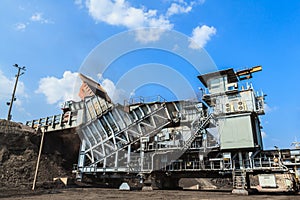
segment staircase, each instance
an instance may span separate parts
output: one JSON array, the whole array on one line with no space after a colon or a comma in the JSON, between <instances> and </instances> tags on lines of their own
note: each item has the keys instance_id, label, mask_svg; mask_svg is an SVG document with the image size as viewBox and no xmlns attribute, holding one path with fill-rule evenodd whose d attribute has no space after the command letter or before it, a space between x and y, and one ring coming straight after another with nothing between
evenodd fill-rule
<instances>
[{"instance_id":1,"label":"staircase","mask_svg":"<svg viewBox=\"0 0 300 200\"><path fill-rule=\"evenodd\" d=\"M233 183L233 188L232 193L237 194L241 194L248 195L248 191L246 190L247 186L246 175L247 177L246 171L242 170L234 170L232 171Z\"/></svg>"},{"instance_id":2,"label":"staircase","mask_svg":"<svg viewBox=\"0 0 300 200\"><path fill-rule=\"evenodd\" d=\"M210 121L213 117L214 116L211 112L211 114L207 116L204 120L200 121L200 114L192 123L191 130L191 136L185 143L182 150L185 151L190 147L192 143L195 139L196 137L201 135L201 131L206 128Z\"/></svg>"}]
</instances>

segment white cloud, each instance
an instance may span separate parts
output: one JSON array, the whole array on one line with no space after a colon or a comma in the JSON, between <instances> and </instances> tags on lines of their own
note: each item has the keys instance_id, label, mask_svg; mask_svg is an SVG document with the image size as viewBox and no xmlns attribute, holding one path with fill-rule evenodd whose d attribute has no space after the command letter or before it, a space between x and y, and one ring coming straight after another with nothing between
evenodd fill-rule
<instances>
[{"instance_id":1,"label":"white cloud","mask_svg":"<svg viewBox=\"0 0 300 200\"><path fill-rule=\"evenodd\" d=\"M196 0L195 3L204 4L206 0Z\"/></svg>"},{"instance_id":2,"label":"white cloud","mask_svg":"<svg viewBox=\"0 0 300 200\"><path fill-rule=\"evenodd\" d=\"M44 18L42 18L42 13L36 13L32 15L30 19L32 20L30 21L40 21Z\"/></svg>"},{"instance_id":3,"label":"white cloud","mask_svg":"<svg viewBox=\"0 0 300 200\"><path fill-rule=\"evenodd\" d=\"M128 96L124 90L116 88L115 84L109 79L102 79L102 81L100 83L103 88L104 88L108 95L114 103L119 103L123 104L124 99L127 99L128 97Z\"/></svg>"},{"instance_id":4,"label":"white cloud","mask_svg":"<svg viewBox=\"0 0 300 200\"><path fill-rule=\"evenodd\" d=\"M81 10L83 8L83 4L82 0L74 0L75 5L77 5Z\"/></svg>"},{"instance_id":5,"label":"white cloud","mask_svg":"<svg viewBox=\"0 0 300 200\"><path fill-rule=\"evenodd\" d=\"M145 6L137 7L132 6L128 1L124 0L86 0L85 5L88 10L89 15L97 22L102 22L110 25L117 26L122 26L128 29L136 29L136 40L143 43L152 42L159 40L161 35L168 30L172 30L175 24L170 21L169 17L177 14L181 14L188 13L196 6L205 2L205 0L195 0L188 3L183 0L176 0L172 2L170 6L165 12L166 13L159 14L159 11L155 9L147 9ZM200 47L203 47L210 39L210 37L216 33L216 29L214 27L202 26L203 27L198 27L193 31L194 35L194 40L197 41L190 45L191 48L200 48L195 44L200 44ZM83 5L83 0L75 0L74 3L80 7ZM141 29L143 28L152 28L150 29Z\"/></svg>"},{"instance_id":6,"label":"white cloud","mask_svg":"<svg viewBox=\"0 0 300 200\"><path fill-rule=\"evenodd\" d=\"M277 110L279 108L277 106L271 107L267 104L264 104L264 109L266 113L269 113Z\"/></svg>"},{"instance_id":7,"label":"white cloud","mask_svg":"<svg viewBox=\"0 0 300 200\"><path fill-rule=\"evenodd\" d=\"M27 25L24 23L19 23L15 24L15 29L18 31L24 31L26 29Z\"/></svg>"},{"instance_id":8,"label":"white cloud","mask_svg":"<svg viewBox=\"0 0 300 200\"><path fill-rule=\"evenodd\" d=\"M0 98L10 98L12 94L14 83L15 85L15 77L11 78L7 78L0 69L0 83L1 87L0 94ZM23 82L19 80L18 83L16 93L17 97L18 95L23 96L27 96L25 92L25 86Z\"/></svg>"},{"instance_id":9,"label":"white cloud","mask_svg":"<svg viewBox=\"0 0 300 200\"><path fill-rule=\"evenodd\" d=\"M20 31L24 31L31 23L32 21L32 23L37 22L43 24L53 24L54 22L48 19L46 19L43 17L43 13L39 12L37 12L33 14L26 23L18 23L14 25L15 30Z\"/></svg>"},{"instance_id":10,"label":"white cloud","mask_svg":"<svg viewBox=\"0 0 300 200\"><path fill-rule=\"evenodd\" d=\"M69 100L80 101L80 99L78 95L81 84L77 71L73 73L69 71L65 71L62 78L53 77L47 77L40 79L38 89L34 92L45 95L48 104L55 104L59 105L64 102ZM123 100L129 97L124 90L116 88L115 84L109 79L103 78L101 74L98 74L98 77L100 77L100 84L105 90L114 103L124 103Z\"/></svg>"},{"instance_id":11,"label":"white cloud","mask_svg":"<svg viewBox=\"0 0 300 200\"><path fill-rule=\"evenodd\" d=\"M30 20L34 22L38 22L44 24L53 23L51 20L47 19L46 20L43 16L43 13L37 12L38 13L34 13L30 18Z\"/></svg>"},{"instance_id":12,"label":"white cloud","mask_svg":"<svg viewBox=\"0 0 300 200\"><path fill-rule=\"evenodd\" d=\"M114 1L110 0L88 0L86 3L89 13L96 21L103 22L107 23L111 25L115 25L124 26L128 28L135 28L144 26L157 15L155 10L146 11L142 8L137 8L133 7L127 2L123 0L118 0Z\"/></svg>"},{"instance_id":13,"label":"white cloud","mask_svg":"<svg viewBox=\"0 0 300 200\"><path fill-rule=\"evenodd\" d=\"M217 29L212 26L210 27L206 25L204 25L200 27L198 25L194 30L193 28L192 36L191 38L189 47L193 49L196 49L203 48L206 44L211 38L214 34L215 36Z\"/></svg>"},{"instance_id":14,"label":"white cloud","mask_svg":"<svg viewBox=\"0 0 300 200\"><path fill-rule=\"evenodd\" d=\"M175 14L189 13L192 9L192 6L190 5L186 5L186 2L185 4L184 2L185 5L180 5L176 3L172 3L170 7L168 8L167 13L166 15L169 16L171 16Z\"/></svg>"},{"instance_id":15,"label":"white cloud","mask_svg":"<svg viewBox=\"0 0 300 200\"><path fill-rule=\"evenodd\" d=\"M132 90L130 93L130 97L133 97L137 94L135 94L135 90Z\"/></svg>"},{"instance_id":16,"label":"white cloud","mask_svg":"<svg viewBox=\"0 0 300 200\"><path fill-rule=\"evenodd\" d=\"M176 51L180 49L179 45L178 44L174 44L173 49L172 47L172 51Z\"/></svg>"},{"instance_id":17,"label":"white cloud","mask_svg":"<svg viewBox=\"0 0 300 200\"><path fill-rule=\"evenodd\" d=\"M140 8L136 8L130 5L131 4L124 0L114 0L116 1L108 0L87 0L86 3L89 13L92 18L98 22L103 22L112 25L119 26L123 26L129 29L134 29L144 27L148 27L159 28L159 31L154 31L154 29L146 34L142 31L137 31L137 40L143 39L140 41L146 42L148 38L150 42L157 40L164 29L169 30L173 28L173 24L163 15L158 15L156 10L147 9L144 7Z\"/></svg>"},{"instance_id":18,"label":"white cloud","mask_svg":"<svg viewBox=\"0 0 300 200\"><path fill-rule=\"evenodd\" d=\"M24 11L25 9L26 8L20 5L18 6L20 7L18 7L20 11Z\"/></svg>"},{"instance_id":19,"label":"white cloud","mask_svg":"<svg viewBox=\"0 0 300 200\"><path fill-rule=\"evenodd\" d=\"M51 77L47 77L40 79L39 84L39 88L34 92L46 95L47 103L52 104L60 103L69 100L75 100L75 101L79 100L79 98L77 94L79 90L79 88L75 88L75 86L77 86L76 82L78 77L78 73L75 72L73 73L69 71L65 71L62 78Z\"/></svg>"},{"instance_id":20,"label":"white cloud","mask_svg":"<svg viewBox=\"0 0 300 200\"><path fill-rule=\"evenodd\" d=\"M103 81L104 77L103 79L103 74L102 73L98 73L97 76L97 78L101 81Z\"/></svg>"},{"instance_id":21,"label":"white cloud","mask_svg":"<svg viewBox=\"0 0 300 200\"><path fill-rule=\"evenodd\" d=\"M161 35L167 30L171 30L173 26L169 27L171 28L166 29L158 28L142 29L138 29L134 32L136 32L136 40L142 43L154 42L159 40Z\"/></svg>"}]
</instances>

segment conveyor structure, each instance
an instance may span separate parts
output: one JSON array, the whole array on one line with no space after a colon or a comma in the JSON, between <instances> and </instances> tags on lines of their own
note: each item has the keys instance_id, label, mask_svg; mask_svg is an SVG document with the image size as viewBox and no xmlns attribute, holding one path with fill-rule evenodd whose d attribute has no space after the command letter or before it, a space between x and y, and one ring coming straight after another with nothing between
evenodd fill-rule
<instances>
[{"instance_id":1,"label":"conveyor structure","mask_svg":"<svg viewBox=\"0 0 300 200\"><path fill-rule=\"evenodd\" d=\"M99 84L82 75L83 85L80 95L82 100L78 102L68 101L63 107L63 114L27 122L26 124L31 127L44 126L48 132L71 128L75 128L81 140L78 162L75 166L74 171L78 180L82 180L84 176L93 177L94 180L107 182L111 184L120 184L124 182L161 188L173 188L177 186L180 178L222 177L232 177L234 191L243 192L253 187L249 177L257 177L261 182L256 188L267 190L271 188L276 191L297 191L299 160L290 159L292 154L296 158L300 157L300 151L290 151L289 157L282 157L281 150L264 151L261 133L261 128L259 116L264 114L264 94L256 92L251 84L243 81L252 78L252 74L262 70L261 66L235 72L232 68L197 76L204 86L202 99L196 100L167 101L161 97L141 98L132 99L123 105L113 103ZM274 180L277 184L271 186L265 183L268 178Z\"/></svg>"}]
</instances>

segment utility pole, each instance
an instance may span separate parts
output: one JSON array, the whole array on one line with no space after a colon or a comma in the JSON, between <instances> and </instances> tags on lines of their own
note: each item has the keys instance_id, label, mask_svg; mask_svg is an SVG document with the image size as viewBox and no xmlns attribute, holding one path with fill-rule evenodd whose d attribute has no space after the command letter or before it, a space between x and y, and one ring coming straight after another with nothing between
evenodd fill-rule
<instances>
[{"instance_id":1,"label":"utility pole","mask_svg":"<svg viewBox=\"0 0 300 200\"><path fill-rule=\"evenodd\" d=\"M11 115L12 105L13 107L13 102L16 100L15 95L16 90L18 82L19 76L23 75L24 73L25 72L21 72L21 70L26 71L25 66L21 67L17 66L19 65L17 64L12 65L17 68L18 68L18 73L16 75L16 79L13 91L11 100L9 101L11 102L6 103L9 105L9 109L8 113L7 120L10 121L12 117Z\"/></svg>"}]
</instances>

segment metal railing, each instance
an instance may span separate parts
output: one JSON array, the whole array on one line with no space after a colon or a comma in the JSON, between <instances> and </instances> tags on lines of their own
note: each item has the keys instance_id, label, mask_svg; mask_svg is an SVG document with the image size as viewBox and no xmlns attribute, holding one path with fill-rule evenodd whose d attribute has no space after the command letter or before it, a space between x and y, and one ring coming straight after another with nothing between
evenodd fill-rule
<instances>
[{"instance_id":1,"label":"metal railing","mask_svg":"<svg viewBox=\"0 0 300 200\"><path fill-rule=\"evenodd\" d=\"M77 126L77 114L78 113L69 111L67 112L59 115L55 115L47 117L29 121L28 121L24 124L26 125L33 128L37 128L38 126L45 127L46 129L46 131L54 131L59 129L63 129L75 127Z\"/></svg>"},{"instance_id":2,"label":"metal railing","mask_svg":"<svg viewBox=\"0 0 300 200\"><path fill-rule=\"evenodd\" d=\"M155 96L144 97L142 96L130 98L129 100L125 100L124 102L124 106L134 105L134 104L151 103L162 103L167 101L166 99L159 95L155 95Z\"/></svg>"}]
</instances>

